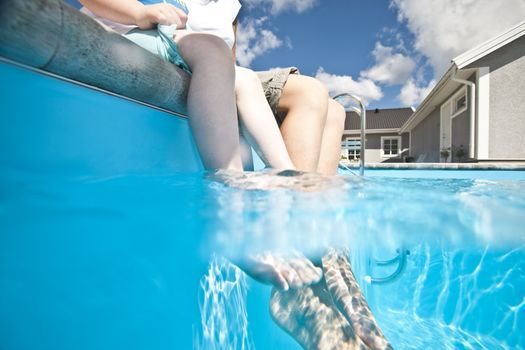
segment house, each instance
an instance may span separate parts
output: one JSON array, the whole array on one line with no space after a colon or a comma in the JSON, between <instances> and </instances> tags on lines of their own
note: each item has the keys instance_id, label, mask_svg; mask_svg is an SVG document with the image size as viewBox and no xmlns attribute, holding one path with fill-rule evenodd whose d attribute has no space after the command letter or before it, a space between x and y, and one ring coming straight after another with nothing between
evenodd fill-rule
<instances>
[{"instance_id":1,"label":"house","mask_svg":"<svg viewBox=\"0 0 525 350\"><path fill-rule=\"evenodd\" d=\"M409 154L418 162L461 161L468 160L481 162L488 161L525 161L525 143L523 139L525 132L525 21L486 42L454 58L450 67L418 108L399 130L399 135L409 134Z\"/></svg>"},{"instance_id":2,"label":"house","mask_svg":"<svg viewBox=\"0 0 525 350\"><path fill-rule=\"evenodd\" d=\"M410 107L408 108L374 109L366 111L366 142L365 159L367 163L403 162L408 155L409 141L409 132L400 132L400 129L415 111ZM342 140L342 158L351 161L357 161L360 157L360 149L361 145L360 132L360 118L356 112L347 112L345 123L345 129Z\"/></svg>"}]
</instances>

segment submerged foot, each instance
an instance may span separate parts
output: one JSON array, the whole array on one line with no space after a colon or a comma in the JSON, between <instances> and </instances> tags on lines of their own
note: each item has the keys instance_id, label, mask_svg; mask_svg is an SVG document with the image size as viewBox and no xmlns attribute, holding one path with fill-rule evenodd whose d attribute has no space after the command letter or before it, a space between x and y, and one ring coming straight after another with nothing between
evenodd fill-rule
<instances>
[{"instance_id":1,"label":"submerged foot","mask_svg":"<svg viewBox=\"0 0 525 350\"><path fill-rule=\"evenodd\" d=\"M220 170L209 175L210 179L221 182L231 187L246 190L266 190L287 189L305 192L320 191L340 187L344 185L344 181L340 178L332 176L325 176L320 174L303 172L294 170L286 170L278 172L270 170L253 172L239 172Z\"/></svg>"},{"instance_id":2,"label":"submerged foot","mask_svg":"<svg viewBox=\"0 0 525 350\"><path fill-rule=\"evenodd\" d=\"M322 277L322 270L318 267L314 266L311 261L299 253L295 252L286 255L269 253L257 254L251 255L235 262L241 269L251 277L262 283L269 284L281 290L295 289L304 287L318 282Z\"/></svg>"},{"instance_id":3,"label":"submerged foot","mask_svg":"<svg viewBox=\"0 0 525 350\"><path fill-rule=\"evenodd\" d=\"M334 304L323 280L321 283L297 290L281 291L273 289L270 301L270 312L275 322L288 333L306 350L339 350L368 349L364 343L359 339L350 325Z\"/></svg>"},{"instance_id":4,"label":"submerged foot","mask_svg":"<svg viewBox=\"0 0 525 350\"><path fill-rule=\"evenodd\" d=\"M393 349L378 326L356 280L351 268L351 265L347 254L342 251L333 249L323 257L322 261L323 269L327 287L336 305L349 322L361 340L371 349L379 350L382 349Z\"/></svg>"}]
</instances>

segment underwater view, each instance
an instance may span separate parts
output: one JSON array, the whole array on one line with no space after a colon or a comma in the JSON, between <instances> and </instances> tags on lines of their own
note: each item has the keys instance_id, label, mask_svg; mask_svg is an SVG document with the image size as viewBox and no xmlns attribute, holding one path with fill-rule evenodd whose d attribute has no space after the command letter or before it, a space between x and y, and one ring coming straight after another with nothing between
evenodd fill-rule
<instances>
[{"instance_id":1,"label":"underwater view","mask_svg":"<svg viewBox=\"0 0 525 350\"><path fill-rule=\"evenodd\" d=\"M517 171L487 172L484 179L468 178L469 173L449 171L449 178L432 179L432 171L398 171L382 172L367 171L364 178L344 170L333 179L310 175L283 176L264 172L242 175L220 173L178 174L155 176L139 175L105 178L86 178L43 176L36 179L21 172L2 173L0 193L0 315L0 336L2 347L16 349L111 349L125 347L131 349L302 349L283 317L293 317L297 327L322 333L333 325L318 317L280 313L275 308L275 293L285 301L295 290L272 292L272 288L249 277L231 262L270 251L274 254L301 254L316 262L333 247L348 253L354 275L379 326L394 349L523 349L525 345L525 230L523 224L525 209L525 173ZM335 337L325 348L339 348ZM310 307L315 298L300 307Z\"/></svg>"},{"instance_id":2,"label":"underwater view","mask_svg":"<svg viewBox=\"0 0 525 350\"><path fill-rule=\"evenodd\" d=\"M0 350L471 350L525 350L525 82L525 4L524 0L390 1L176 0L0 0Z\"/></svg>"}]
</instances>

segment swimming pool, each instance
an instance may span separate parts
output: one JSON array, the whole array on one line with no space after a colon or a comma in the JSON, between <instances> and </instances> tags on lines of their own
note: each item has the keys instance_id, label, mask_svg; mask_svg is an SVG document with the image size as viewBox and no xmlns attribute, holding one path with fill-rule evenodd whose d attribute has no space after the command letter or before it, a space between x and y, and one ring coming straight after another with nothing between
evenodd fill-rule
<instances>
[{"instance_id":1,"label":"swimming pool","mask_svg":"<svg viewBox=\"0 0 525 350\"><path fill-rule=\"evenodd\" d=\"M166 113L0 62L0 76L4 81L0 135L0 229L0 349L225 349L244 344L246 349L299 349L298 345L272 322L268 310L270 289L244 277L238 270L218 259L209 261L214 251L229 254L252 250L293 248L314 254L324 247L349 246L355 272L383 330L396 349L524 349L525 231L525 172L385 171L369 170L363 179L343 172L336 180L325 182L323 190L301 191L282 188L270 191L235 189L202 172L186 121ZM367 284L367 279L393 276L397 265L379 266L375 260L387 260L408 249L405 267L390 284ZM34 100L26 104L28 90Z\"/></svg>"},{"instance_id":2,"label":"swimming pool","mask_svg":"<svg viewBox=\"0 0 525 350\"><path fill-rule=\"evenodd\" d=\"M525 341L522 334L525 324L524 216L525 202L524 172L492 172L482 173L463 171L450 171L444 180L440 171L367 171L368 178L354 182L342 193L324 198L322 207L329 206L333 219L324 219L309 212L308 217L316 222L313 231L326 233L336 229L335 242L350 246L354 268L379 323L396 349L522 349ZM374 263L376 259L385 260L395 257L399 248L410 250L405 270L392 282L387 284L367 284L367 275L378 278L391 275L397 266L380 266ZM253 331L254 339L262 344L261 348L289 348L289 344L276 342L267 336L273 330ZM250 306L257 309L254 313L265 314L258 295ZM308 225L305 221L301 232L304 237ZM505 180L486 180L497 176ZM468 178L470 174L483 179Z\"/></svg>"},{"instance_id":3,"label":"swimming pool","mask_svg":"<svg viewBox=\"0 0 525 350\"><path fill-rule=\"evenodd\" d=\"M200 174L146 175L82 179L60 178L25 178L18 173L15 180L4 173L2 183L0 266L1 283L0 314L0 338L5 349L133 348L168 349L225 348L234 340L253 349L294 349L299 347L271 321L268 310L270 288L244 278L232 267L216 265L212 270L207 269L211 252L289 246L309 252L324 246L349 246L355 271L379 323L396 349L518 349L524 346L525 232L522 225L525 209L525 184L522 172L515 172L515 180L444 179L373 176L362 179L350 175L318 192L305 192L282 189L270 191L249 191L228 187ZM410 250L404 271L390 284L367 284L366 276L378 277L390 275L396 266L376 266L373 259L385 260L394 257L398 248ZM203 321L219 332L221 324L232 338L223 338L212 347L202 332ZM218 304L206 304L209 312L201 312L206 295ZM221 338L212 332L208 340Z\"/></svg>"}]
</instances>

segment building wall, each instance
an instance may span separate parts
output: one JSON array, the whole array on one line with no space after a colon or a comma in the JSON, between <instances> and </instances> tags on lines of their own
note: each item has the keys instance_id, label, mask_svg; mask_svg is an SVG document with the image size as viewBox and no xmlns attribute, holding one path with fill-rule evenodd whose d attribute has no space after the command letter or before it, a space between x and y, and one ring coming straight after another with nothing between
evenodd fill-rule
<instances>
[{"instance_id":1,"label":"building wall","mask_svg":"<svg viewBox=\"0 0 525 350\"><path fill-rule=\"evenodd\" d=\"M452 149L458 149L462 148L465 153L465 158L469 157L468 156L469 149L470 129L470 112L468 107L467 110L452 119ZM458 159L456 159L455 154L452 154L452 161L461 161Z\"/></svg>"},{"instance_id":2,"label":"building wall","mask_svg":"<svg viewBox=\"0 0 525 350\"><path fill-rule=\"evenodd\" d=\"M453 118L451 122L452 127L451 130L451 141L452 149L451 154L449 160L453 162L458 162L466 159L469 157L470 137L470 119L471 109L470 111L472 95L470 87L467 86L466 89L467 101L466 110L461 113ZM459 149L462 148L464 152L463 159L458 159L455 154L455 150ZM476 74L472 74L467 80L474 82L476 82Z\"/></svg>"},{"instance_id":3,"label":"building wall","mask_svg":"<svg viewBox=\"0 0 525 350\"><path fill-rule=\"evenodd\" d=\"M384 134L386 135L378 134L368 134L366 137L366 147L365 154L366 158L365 159L367 163L379 163L385 160L381 158L381 136L386 136L388 135L397 136L397 134Z\"/></svg>"},{"instance_id":4,"label":"building wall","mask_svg":"<svg viewBox=\"0 0 525 350\"><path fill-rule=\"evenodd\" d=\"M404 162L403 156L408 156L409 140L409 133L405 133L401 135L394 133L386 133L384 134L367 134L366 137L365 162L370 163L395 162ZM386 158L381 157L381 138L386 136L398 137L401 136L401 144L402 150L407 150L402 153L400 157L396 157ZM357 134L344 134L343 139L347 137L359 138L361 136Z\"/></svg>"},{"instance_id":5,"label":"building wall","mask_svg":"<svg viewBox=\"0 0 525 350\"><path fill-rule=\"evenodd\" d=\"M489 67L490 73L489 147L489 159L525 159L525 144L522 140L525 133L525 37L522 37L474 63L471 67Z\"/></svg>"},{"instance_id":6,"label":"building wall","mask_svg":"<svg viewBox=\"0 0 525 350\"><path fill-rule=\"evenodd\" d=\"M411 131L411 154L416 162L440 162L440 156L439 152L440 142L440 109L439 106L432 112Z\"/></svg>"}]
</instances>

